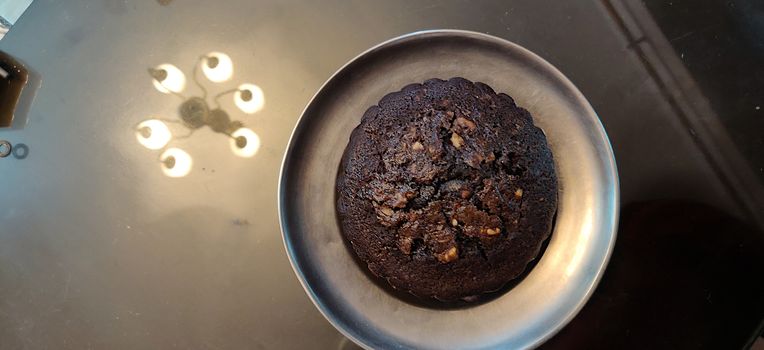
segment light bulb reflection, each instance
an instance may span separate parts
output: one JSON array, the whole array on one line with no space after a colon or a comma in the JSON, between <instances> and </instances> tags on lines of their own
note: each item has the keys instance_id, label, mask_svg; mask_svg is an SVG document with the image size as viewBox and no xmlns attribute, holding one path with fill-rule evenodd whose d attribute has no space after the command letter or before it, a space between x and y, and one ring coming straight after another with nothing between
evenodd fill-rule
<instances>
[{"instance_id":1,"label":"light bulb reflection","mask_svg":"<svg viewBox=\"0 0 764 350\"><path fill-rule=\"evenodd\" d=\"M157 150L166 146L172 137L172 135L168 127L161 121L155 119L151 119L141 122L136 129L136 137L139 143L145 147L152 150Z\"/></svg>"},{"instance_id":2,"label":"light bulb reflection","mask_svg":"<svg viewBox=\"0 0 764 350\"><path fill-rule=\"evenodd\" d=\"M210 52L203 57L201 64L203 73L210 81L219 83L229 80L233 74L233 66L231 58L226 54L219 52Z\"/></svg>"},{"instance_id":3,"label":"light bulb reflection","mask_svg":"<svg viewBox=\"0 0 764 350\"><path fill-rule=\"evenodd\" d=\"M254 156L259 149L261 141L258 135L250 129L245 128L241 128L231 133L230 145L232 152L237 156L246 158Z\"/></svg>"},{"instance_id":4,"label":"light bulb reflection","mask_svg":"<svg viewBox=\"0 0 764 350\"><path fill-rule=\"evenodd\" d=\"M581 228L580 237L573 250L573 255L566 269L566 273L567 277L572 277L575 273L583 270L580 265L582 264L587 252L590 251L589 245L592 245L590 237L594 228L594 220L592 211L588 211L583 218L583 222Z\"/></svg>"},{"instance_id":5,"label":"light bulb reflection","mask_svg":"<svg viewBox=\"0 0 764 350\"><path fill-rule=\"evenodd\" d=\"M190 173L193 163L191 156L186 152L177 148L171 148L164 151L160 157L161 167L164 174L169 177L177 178L186 176Z\"/></svg>"},{"instance_id":6,"label":"light bulb reflection","mask_svg":"<svg viewBox=\"0 0 764 350\"><path fill-rule=\"evenodd\" d=\"M170 93L172 92L179 93L183 91L186 83L186 79L183 73L178 68L171 64L162 64L150 70L154 87L159 91L163 93Z\"/></svg>"},{"instance_id":7,"label":"light bulb reflection","mask_svg":"<svg viewBox=\"0 0 764 350\"><path fill-rule=\"evenodd\" d=\"M252 114L260 110L264 107L265 101L263 90L259 86L252 84L243 84L238 87L239 90L234 94L234 101L237 107L247 114Z\"/></svg>"}]
</instances>

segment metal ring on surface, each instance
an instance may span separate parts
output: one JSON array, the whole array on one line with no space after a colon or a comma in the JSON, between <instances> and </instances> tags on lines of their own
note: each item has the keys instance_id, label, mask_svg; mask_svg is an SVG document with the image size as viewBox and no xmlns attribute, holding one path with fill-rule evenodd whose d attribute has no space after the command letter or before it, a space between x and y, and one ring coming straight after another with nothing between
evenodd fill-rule
<instances>
[{"instance_id":1,"label":"metal ring on surface","mask_svg":"<svg viewBox=\"0 0 764 350\"><path fill-rule=\"evenodd\" d=\"M12 146L10 142L4 140L0 140L0 158L4 158L8 156L12 153Z\"/></svg>"}]
</instances>

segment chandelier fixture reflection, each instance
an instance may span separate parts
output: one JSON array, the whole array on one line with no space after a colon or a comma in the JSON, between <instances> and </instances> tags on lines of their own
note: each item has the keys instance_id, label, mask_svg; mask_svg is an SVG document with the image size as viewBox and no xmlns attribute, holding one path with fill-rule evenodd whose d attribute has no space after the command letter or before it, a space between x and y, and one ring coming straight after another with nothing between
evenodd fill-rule
<instances>
[{"instance_id":1,"label":"chandelier fixture reflection","mask_svg":"<svg viewBox=\"0 0 764 350\"><path fill-rule=\"evenodd\" d=\"M165 149L172 141L189 138L196 131L206 126L214 132L227 136L233 155L246 158L255 156L260 146L260 138L253 130L246 128L242 121L232 120L228 112L221 107L220 99L228 95L232 96L233 103L242 113L253 114L263 109L265 104L265 97L263 91L259 86L249 83L241 84L236 88L223 91L215 95L208 101L208 90L198 81L197 72L200 66L205 77L214 84L231 80L234 70L232 59L222 52L211 52L200 57L193 69L192 80L202 92L202 96L187 96L183 94L186 86L186 78L180 69L166 62L148 70L154 86L158 91L179 97L182 101L178 109L178 119L169 119L156 117L142 121L135 128L135 135L141 145L151 150L164 150L159 157L159 162L164 174L170 177L182 177L191 172L193 162L191 156L180 148L173 147ZM186 131L184 135L174 136L167 124L177 125Z\"/></svg>"},{"instance_id":2,"label":"chandelier fixture reflection","mask_svg":"<svg viewBox=\"0 0 764 350\"><path fill-rule=\"evenodd\" d=\"M230 80L233 75L233 66L232 61L228 55L218 52L211 52L201 58L202 62L201 63L203 73L210 81L218 83Z\"/></svg>"},{"instance_id":3,"label":"chandelier fixture reflection","mask_svg":"<svg viewBox=\"0 0 764 350\"><path fill-rule=\"evenodd\" d=\"M155 78L153 82L155 88L162 93L179 93L184 90L186 82L185 76L183 74L177 67L171 64L162 64L150 70L151 74Z\"/></svg>"},{"instance_id":4,"label":"chandelier fixture reflection","mask_svg":"<svg viewBox=\"0 0 764 350\"><path fill-rule=\"evenodd\" d=\"M192 159L188 153L178 148L169 148L160 155L160 162L163 173L169 177L182 177L190 173L193 163Z\"/></svg>"},{"instance_id":5,"label":"chandelier fixture reflection","mask_svg":"<svg viewBox=\"0 0 764 350\"><path fill-rule=\"evenodd\" d=\"M163 148L168 144L172 137L172 135L168 127L162 121L155 119L152 119L141 122L137 127L136 136L140 144L149 149L154 150L158 150Z\"/></svg>"}]
</instances>

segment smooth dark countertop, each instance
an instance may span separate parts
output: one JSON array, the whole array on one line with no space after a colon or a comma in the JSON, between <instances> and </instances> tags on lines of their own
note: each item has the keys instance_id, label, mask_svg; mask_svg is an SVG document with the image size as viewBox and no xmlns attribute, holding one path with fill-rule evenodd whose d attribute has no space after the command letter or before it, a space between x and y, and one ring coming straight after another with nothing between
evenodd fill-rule
<instances>
[{"instance_id":1,"label":"smooth dark countertop","mask_svg":"<svg viewBox=\"0 0 764 350\"><path fill-rule=\"evenodd\" d=\"M667 27L660 18L679 18L655 2L625 1L381 1L138 1L36 0L0 43L0 48L27 65L32 72L27 99L13 129L0 129L0 138L27 149L24 157L0 158L0 344L8 349L165 348L226 349L230 348L331 349L347 346L346 340L318 313L298 283L285 254L278 224L276 195L279 167L290 133L307 102L333 72L365 49L392 37L424 29L451 28L477 31L499 36L529 48L560 69L588 98L608 131L617 159L624 206L647 201L675 199L710 206L750 226L762 222L761 133L750 132L762 123L762 77L758 72L743 87L724 72L696 78L698 68L723 66L727 56L699 63L689 55L703 55L712 49L692 43L696 36ZM185 95L201 94L192 81L192 68L200 56L213 51L226 53L233 60L233 79L220 84L201 78L208 90L218 92L249 82L262 88L265 108L251 115L238 110L228 95L220 100L223 108L257 134L262 144L252 157L235 156L225 136L205 128L184 139L175 138L171 145L187 152L194 163L185 177L166 177L158 160L161 152L145 148L136 140L135 125L151 118L177 118L180 99L156 90L147 69L169 62L186 75ZM725 94L733 84L749 96L731 102ZM645 19L650 10L658 14L654 20Z\"/></svg>"}]
</instances>

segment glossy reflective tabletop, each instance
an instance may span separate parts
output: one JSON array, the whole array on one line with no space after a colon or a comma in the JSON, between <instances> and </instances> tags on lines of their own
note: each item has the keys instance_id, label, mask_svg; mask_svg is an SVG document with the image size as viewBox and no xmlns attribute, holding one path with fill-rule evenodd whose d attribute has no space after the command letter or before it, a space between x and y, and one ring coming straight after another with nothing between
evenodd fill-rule
<instances>
[{"instance_id":1,"label":"glossy reflective tabletop","mask_svg":"<svg viewBox=\"0 0 764 350\"><path fill-rule=\"evenodd\" d=\"M10 141L19 154L0 159L0 343L3 349L170 348L217 349L261 348L290 349L335 349L349 345L312 305L289 265L280 235L276 203L279 169L288 138L306 103L332 73L357 54L386 39L423 29L452 28L484 32L513 41L537 53L561 70L586 96L601 119L613 145L620 176L623 204L658 198L682 198L712 205L745 220L754 221L756 205L737 194L686 126L648 68L614 15L618 8L605 1L488 1L477 3L458 1L208 1L36 0L0 42L0 47L30 69L30 81L12 129L0 129L0 139ZM215 56L217 72L197 71L198 79L209 95L203 104L188 102L204 93L193 80L195 64ZM193 116L201 110L217 116L214 122L196 123ZM144 129L144 120L160 120L171 136L160 127ZM162 76L167 85L154 86L152 80ZM217 106L213 95L228 91L219 98Z\"/></svg>"}]
</instances>

